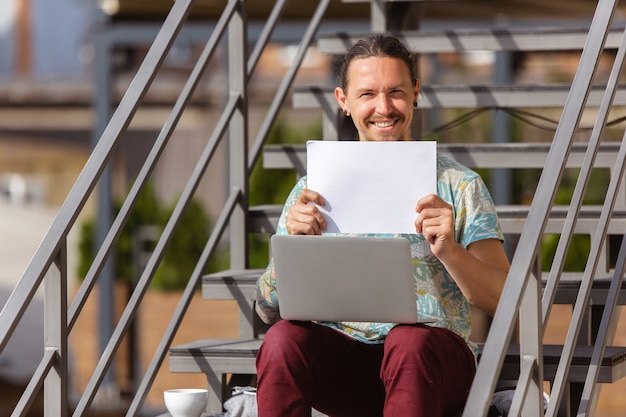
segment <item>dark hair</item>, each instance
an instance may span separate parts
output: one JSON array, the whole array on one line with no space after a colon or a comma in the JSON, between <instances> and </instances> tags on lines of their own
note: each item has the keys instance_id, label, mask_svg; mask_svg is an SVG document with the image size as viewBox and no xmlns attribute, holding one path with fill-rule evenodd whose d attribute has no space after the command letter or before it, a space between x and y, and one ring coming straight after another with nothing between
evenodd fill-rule
<instances>
[{"instance_id":1,"label":"dark hair","mask_svg":"<svg viewBox=\"0 0 626 417\"><path fill-rule=\"evenodd\" d=\"M393 36L385 35L373 35L360 40L355 44L343 55L336 61L334 70L337 84L345 90L347 82L347 70L349 65L353 60L374 57L383 57L398 58L405 62L409 71L413 86L417 81L417 74L415 62L415 57L400 40Z\"/></svg>"}]
</instances>

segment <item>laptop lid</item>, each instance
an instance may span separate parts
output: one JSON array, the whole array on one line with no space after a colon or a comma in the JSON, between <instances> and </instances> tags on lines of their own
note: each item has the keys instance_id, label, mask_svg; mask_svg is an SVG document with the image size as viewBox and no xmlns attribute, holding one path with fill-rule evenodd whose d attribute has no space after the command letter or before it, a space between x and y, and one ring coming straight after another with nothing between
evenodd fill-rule
<instances>
[{"instance_id":1,"label":"laptop lid","mask_svg":"<svg viewBox=\"0 0 626 417\"><path fill-rule=\"evenodd\" d=\"M277 291L281 317L290 320L347 321L403 323L418 323L415 287L409 241L405 238L395 237L386 238L333 236L273 235L271 239L271 249L275 268Z\"/></svg>"}]
</instances>

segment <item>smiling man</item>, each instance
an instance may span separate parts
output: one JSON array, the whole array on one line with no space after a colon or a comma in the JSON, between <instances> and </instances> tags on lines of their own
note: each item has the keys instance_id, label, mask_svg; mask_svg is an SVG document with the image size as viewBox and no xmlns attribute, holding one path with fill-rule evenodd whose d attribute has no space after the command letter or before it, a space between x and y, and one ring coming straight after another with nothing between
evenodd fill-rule
<instances>
[{"instance_id":1,"label":"smiling man","mask_svg":"<svg viewBox=\"0 0 626 417\"><path fill-rule=\"evenodd\" d=\"M502 246L503 236L492 199L482 179L473 171L442 155L437 155L437 193L416 199L415 233L394 235L403 237L410 241L418 317L434 320L432 324L400 325L393 323L335 322L305 322L281 320L272 260L257 282L257 313L267 323L273 323L265 336L257 357L257 403L260 417L310 416L312 407L333 417L439 417L456 415L463 409L475 372L477 348L470 340L472 304L489 315L494 314L509 268L509 263ZM338 67L339 86L335 90L336 98L344 113L351 116L361 141L412 141L409 133L420 85L417 79L412 55L398 39L390 36L377 35L359 41L342 58ZM288 197L278 223L277 234L323 234L326 229L325 219L318 207L324 205L324 196L308 188L306 175L300 179Z\"/></svg>"}]
</instances>

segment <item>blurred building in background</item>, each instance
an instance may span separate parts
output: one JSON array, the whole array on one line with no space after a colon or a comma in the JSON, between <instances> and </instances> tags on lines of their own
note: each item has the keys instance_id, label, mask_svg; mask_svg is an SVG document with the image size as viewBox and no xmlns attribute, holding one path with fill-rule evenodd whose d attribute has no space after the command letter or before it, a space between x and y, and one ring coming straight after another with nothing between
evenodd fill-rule
<instances>
[{"instance_id":1,"label":"blurred building in background","mask_svg":"<svg viewBox=\"0 0 626 417\"><path fill-rule=\"evenodd\" d=\"M85 79L90 58L88 50L88 31L94 17L94 2L90 0L8 0L0 3L0 46L3 52L0 62L0 73L4 82L8 79L51 80Z\"/></svg>"},{"instance_id":2,"label":"blurred building in background","mask_svg":"<svg viewBox=\"0 0 626 417\"><path fill-rule=\"evenodd\" d=\"M0 3L0 48L3 52L0 58L0 188L3 198L20 203L32 202L58 205L63 199L89 153L89 102L90 64L93 58L93 50L90 46L88 34L95 16L92 1L74 0L7 0ZM64 111L82 109L77 113Z\"/></svg>"}]
</instances>

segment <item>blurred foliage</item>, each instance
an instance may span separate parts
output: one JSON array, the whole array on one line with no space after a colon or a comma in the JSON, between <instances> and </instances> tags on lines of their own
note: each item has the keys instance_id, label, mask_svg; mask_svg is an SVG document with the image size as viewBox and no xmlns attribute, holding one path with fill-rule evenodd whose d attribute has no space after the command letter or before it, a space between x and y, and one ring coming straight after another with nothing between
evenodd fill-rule
<instances>
[{"instance_id":1,"label":"blurred foliage","mask_svg":"<svg viewBox=\"0 0 626 417\"><path fill-rule=\"evenodd\" d=\"M199 258L209 238L211 229L210 221L199 201L193 199L183 214L166 251L162 262L155 274L152 284L153 288L161 290L172 290L184 288L195 268ZM226 251L218 247L216 252L210 258L202 273L209 273L227 269L228 263ZM162 224L165 225L173 212L175 204L173 203L164 217Z\"/></svg>"},{"instance_id":2,"label":"blurred foliage","mask_svg":"<svg viewBox=\"0 0 626 417\"><path fill-rule=\"evenodd\" d=\"M591 247L591 240L589 235L574 235L567 253L563 270L571 272L584 272ZM603 205L610 179L610 173L608 169L594 169L591 174L586 192L583 199L583 204L596 205ZM565 205L570 204L579 174L579 169L570 169L565 171L555 199L555 205ZM542 269L546 271L550 270L561 235L545 235L542 244Z\"/></svg>"},{"instance_id":3,"label":"blurred foliage","mask_svg":"<svg viewBox=\"0 0 626 417\"><path fill-rule=\"evenodd\" d=\"M153 186L148 183L141 192L115 247L115 278L130 285L139 277L137 251L150 253L168 221L174 209L174 204L170 207L166 207L158 200ZM174 233L151 283L152 288L160 290L177 290L185 287L208 239L211 225L202 205L193 198L182 216L179 225ZM78 276L84 280L94 258L95 222L93 218L82 223L79 239L79 253ZM225 264L225 254L219 252L206 267L204 273L213 272L223 268ZM141 227L154 226L156 234L142 243L142 247L138 248L136 239ZM121 209L122 203L116 202L115 214Z\"/></svg>"},{"instance_id":4,"label":"blurred foliage","mask_svg":"<svg viewBox=\"0 0 626 417\"><path fill-rule=\"evenodd\" d=\"M297 173L292 169L285 170L273 169L263 169L260 159L251 172L249 187L250 193L249 202L250 206L265 204L284 204L290 191L297 181ZM302 144L309 140L322 139L322 132L321 121L305 126L300 126L286 123L280 119L269 133L266 144ZM251 268L263 268L267 266L269 249L269 236L252 233L249 237L249 247L250 251L249 264Z\"/></svg>"}]
</instances>

